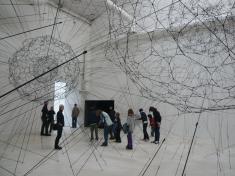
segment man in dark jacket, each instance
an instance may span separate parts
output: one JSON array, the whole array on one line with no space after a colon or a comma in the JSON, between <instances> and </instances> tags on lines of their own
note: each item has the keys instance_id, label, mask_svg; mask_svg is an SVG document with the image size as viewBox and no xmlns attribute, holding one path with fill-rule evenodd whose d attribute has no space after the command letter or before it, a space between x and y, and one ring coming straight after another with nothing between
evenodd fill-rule
<instances>
[{"instance_id":1,"label":"man in dark jacket","mask_svg":"<svg viewBox=\"0 0 235 176\"><path fill-rule=\"evenodd\" d=\"M139 120L142 120L143 128L143 132L144 138L142 139L146 141L149 140L149 136L147 132L148 121L146 113L144 112L142 108L140 109L139 110L141 116Z\"/></svg>"},{"instance_id":2,"label":"man in dark jacket","mask_svg":"<svg viewBox=\"0 0 235 176\"><path fill-rule=\"evenodd\" d=\"M155 123L155 140L151 142L153 143L158 144L159 144L160 135L160 131L161 119L162 119L160 114L157 110L157 108L151 107L149 109L150 114L152 112Z\"/></svg>"},{"instance_id":3,"label":"man in dark jacket","mask_svg":"<svg viewBox=\"0 0 235 176\"><path fill-rule=\"evenodd\" d=\"M88 123L90 127L91 136L90 140L91 142L94 138L94 135L93 134L95 130L95 136L97 141L98 139L98 128L99 118L96 114L96 111L94 107L93 106L90 110L90 111L88 115Z\"/></svg>"},{"instance_id":4,"label":"man in dark jacket","mask_svg":"<svg viewBox=\"0 0 235 176\"><path fill-rule=\"evenodd\" d=\"M50 136L50 134L48 132L48 106L47 108L48 104L48 101L46 101L45 100L44 105L41 111L42 112L41 121L42 119L41 133L41 137L42 135L45 136ZM45 134L44 132L45 130Z\"/></svg>"},{"instance_id":5,"label":"man in dark jacket","mask_svg":"<svg viewBox=\"0 0 235 176\"><path fill-rule=\"evenodd\" d=\"M54 148L57 150L59 150L63 148L58 145L59 143L60 138L61 138L64 125L64 116L62 112L63 112L64 108L64 106L62 105L59 106L59 111L57 113L57 136L55 140L55 144Z\"/></svg>"},{"instance_id":6,"label":"man in dark jacket","mask_svg":"<svg viewBox=\"0 0 235 176\"><path fill-rule=\"evenodd\" d=\"M48 127L47 132L49 128L49 133L51 133L54 125L54 114L55 114L53 106L51 106L49 111L48 112L48 117L47 124L48 122L47 129Z\"/></svg>"}]
</instances>

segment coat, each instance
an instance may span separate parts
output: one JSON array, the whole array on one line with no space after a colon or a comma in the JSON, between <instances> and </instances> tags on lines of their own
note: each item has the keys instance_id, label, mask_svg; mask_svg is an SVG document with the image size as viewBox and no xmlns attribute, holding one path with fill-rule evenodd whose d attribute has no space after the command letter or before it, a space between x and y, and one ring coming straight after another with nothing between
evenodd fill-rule
<instances>
[{"instance_id":1,"label":"coat","mask_svg":"<svg viewBox=\"0 0 235 176\"><path fill-rule=\"evenodd\" d=\"M79 108L77 107L73 107L72 114L71 116L74 118L77 118L80 112Z\"/></svg>"}]
</instances>

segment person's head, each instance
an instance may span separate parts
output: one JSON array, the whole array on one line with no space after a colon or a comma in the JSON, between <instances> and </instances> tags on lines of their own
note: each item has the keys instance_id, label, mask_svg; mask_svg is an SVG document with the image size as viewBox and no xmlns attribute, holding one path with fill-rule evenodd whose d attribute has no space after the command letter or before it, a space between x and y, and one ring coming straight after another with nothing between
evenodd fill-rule
<instances>
[{"instance_id":1,"label":"person's head","mask_svg":"<svg viewBox=\"0 0 235 176\"><path fill-rule=\"evenodd\" d=\"M156 108L155 108L151 106L150 105L149 112L152 112L156 110Z\"/></svg>"},{"instance_id":2,"label":"person's head","mask_svg":"<svg viewBox=\"0 0 235 176\"><path fill-rule=\"evenodd\" d=\"M74 107L77 107L77 104L74 104Z\"/></svg>"},{"instance_id":3,"label":"person's head","mask_svg":"<svg viewBox=\"0 0 235 176\"><path fill-rule=\"evenodd\" d=\"M60 104L62 105L59 105L59 111L63 111L64 109L64 105Z\"/></svg>"},{"instance_id":4,"label":"person's head","mask_svg":"<svg viewBox=\"0 0 235 176\"><path fill-rule=\"evenodd\" d=\"M148 114L148 116L147 114L148 118L152 118L152 114Z\"/></svg>"},{"instance_id":5,"label":"person's head","mask_svg":"<svg viewBox=\"0 0 235 176\"><path fill-rule=\"evenodd\" d=\"M48 105L48 100L46 101L44 101L44 105Z\"/></svg>"},{"instance_id":6,"label":"person's head","mask_svg":"<svg viewBox=\"0 0 235 176\"><path fill-rule=\"evenodd\" d=\"M100 116L100 115L102 111L99 109L96 111L96 115L97 117Z\"/></svg>"},{"instance_id":7,"label":"person's head","mask_svg":"<svg viewBox=\"0 0 235 176\"><path fill-rule=\"evenodd\" d=\"M139 110L140 113L144 111L143 110L141 107Z\"/></svg>"},{"instance_id":8,"label":"person's head","mask_svg":"<svg viewBox=\"0 0 235 176\"><path fill-rule=\"evenodd\" d=\"M129 110L128 108L128 116L133 116L134 115L134 111L130 108Z\"/></svg>"},{"instance_id":9,"label":"person's head","mask_svg":"<svg viewBox=\"0 0 235 176\"><path fill-rule=\"evenodd\" d=\"M115 116L117 121L121 122L119 121L121 121L120 117L120 113L118 112L116 112Z\"/></svg>"},{"instance_id":10,"label":"person's head","mask_svg":"<svg viewBox=\"0 0 235 176\"><path fill-rule=\"evenodd\" d=\"M53 110L53 106L52 107L51 105L50 110Z\"/></svg>"},{"instance_id":11,"label":"person's head","mask_svg":"<svg viewBox=\"0 0 235 176\"><path fill-rule=\"evenodd\" d=\"M120 117L120 113L118 112L116 112L116 117L119 118Z\"/></svg>"}]
</instances>

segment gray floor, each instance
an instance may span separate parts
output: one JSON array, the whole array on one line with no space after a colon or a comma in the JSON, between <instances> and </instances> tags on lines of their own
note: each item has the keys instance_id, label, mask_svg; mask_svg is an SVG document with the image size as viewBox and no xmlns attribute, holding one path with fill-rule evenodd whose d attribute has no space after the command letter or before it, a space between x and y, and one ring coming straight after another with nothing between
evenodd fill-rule
<instances>
[{"instance_id":1,"label":"gray floor","mask_svg":"<svg viewBox=\"0 0 235 176\"><path fill-rule=\"evenodd\" d=\"M185 162L190 140L186 139L183 140L176 136L168 136L162 132L162 139L166 137L166 141L162 144L157 145L141 140L142 137L141 126L135 128L134 141L134 150L125 150L126 142L126 135L122 134L122 143L117 143L110 141L109 146L105 147L100 146L103 140L103 129L99 130L100 141L89 142L89 128L83 128L73 129L65 126L61 145L64 149L60 150L53 150L54 140L56 136L55 130L50 137L42 137L36 133L27 138L22 135L15 136L10 139L2 136L1 145L0 176L16 175L17 176L27 175L38 176L73 176L77 175L92 176L96 175L109 176L130 175L128 176L151 175L159 175L164 176L181 175ZM189 159L186 170L187 175L193 176L204 175L225 175L234 176L234 165L229 168L229 162L234 163L235 150L232 148L228 151L224 150L220 157L220 162L216 154L211 147L207 140L197 140Z\"/></svg>"}]
</instances>

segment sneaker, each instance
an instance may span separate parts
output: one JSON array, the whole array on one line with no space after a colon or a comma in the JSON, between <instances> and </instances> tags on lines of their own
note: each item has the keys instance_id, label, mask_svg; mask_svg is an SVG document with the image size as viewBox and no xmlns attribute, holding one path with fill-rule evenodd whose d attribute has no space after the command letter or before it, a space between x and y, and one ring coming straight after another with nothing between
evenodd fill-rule
<instances>
[{"instance_id":1,"label":"sneaker","mask_svg":"<svg viewBox=\"0 0 235 176\"><path fill-rule=\"evenodd\" d=\"M58 146L54 148L56 149L54 150L61 150L63 148L59 146Z\"/></svg>"},{"instance_id":2,"label":"sneaker","mask_svg":"<svg viewBox=\"0 0 235 176\"><path fill-rule=\"evenodd\" d=\"M132 150L134 148L127 146L126 147L127 150Z\"/></svg>"},{"instance_id":3,"label":"sneaker","mask_svg":"<svg viewBox=\"0 0 235 176\"><path fill-rule=\"evenodd\" d=\"M108 144L104 143L103 142L101 146L108 146Z\"/></svg>"},{"instance_id":4,"label":"sneaker","mask_svg":"<svg viewBox=\"0 0 235 176\"><path fill-rule=\"evenodd\" d=\"M93 141L94 138L90 138L90 141Z\"/></svg>"},{"instance_id":5,"label":"sneaker","mask_svg":"<svg viewBox=\"0 0 235 176\"><path fill-rule=\"evenodd\" d=\"M153 143L158 144L159 144L159 141L156 141Z\"/></svg>"}]
</instances>

